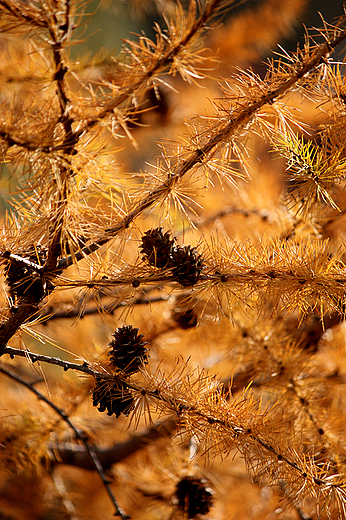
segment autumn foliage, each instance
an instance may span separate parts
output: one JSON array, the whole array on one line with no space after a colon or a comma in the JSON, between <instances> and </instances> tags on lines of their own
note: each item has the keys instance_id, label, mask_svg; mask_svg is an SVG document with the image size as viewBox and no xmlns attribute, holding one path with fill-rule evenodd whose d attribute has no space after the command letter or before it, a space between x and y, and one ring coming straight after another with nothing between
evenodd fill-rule
<instances>
[{"instance_id":1,"label":"autumn foliage","mask_svg":"<svg viewBox=\"0 0 346 520\"><path fill-rule=\"evenodd\" d=\"M306 0L262 0L255 8L234 0L132 2L133 11L142 16L154 5L159 14L152 40L143 33L124 42L120 56L77 57L87 6L71 0L0 0L0 122L1 186L10 192L3 212L0 243L1 289L0 345L1 401L0 448L0 517L9 520L128 518L139 519L337 519L346 518L345 307L346 273L345 241L346 93L344 63L334 57L342 55L346 39L346 19L341 6L339 20L308 31L294 54L275 45L289 33L307 4Z\"/></svg>"}]
</instances>

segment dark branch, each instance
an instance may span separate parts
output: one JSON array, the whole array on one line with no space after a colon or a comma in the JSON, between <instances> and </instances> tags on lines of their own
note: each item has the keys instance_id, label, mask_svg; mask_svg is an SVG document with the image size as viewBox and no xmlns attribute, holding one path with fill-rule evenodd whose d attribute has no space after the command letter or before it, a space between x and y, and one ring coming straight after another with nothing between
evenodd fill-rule
<instances>
[{"instance_id":1,"label":"dark branch","mask_svg":"<svg viewBox=\"0 0 346 520\"><path fill-rule=\"evenodd\" d=\"M44 402L58 414L68 425L73 431L75 435L83 444L91 460L103 483L115 509L115 514L124 520L130 517L118 506L112 490L110 486L110 482L105 473L96 453L95 447L88 443L86 435L83 430L75 427L65 412L54 404L54 403L43 394L35 388L33 384L26 381L16 374L0 365L0 372L1 372L27 388L37 396L39 400Z\"/></svg>"},{"instance_id":2,"label":"dark branch","mask_svg":"<svg viewBox=\"0 0 346 520\"><path fill-rule=\"evenodd\" d=\"M127 441L121 443L117 443L110 447L102 449L95 447L95 452L104 470L108 470L113 465L124 460L124 459L147 446L147 444L163 437L168 437L172 435L176 428L176 420L171 419L164 422L155 424L141 433L130 437ZM49 452L53 463L58 463L72 465L91 470L95 469L93 462L88 451L83 446L65 443L63 444L52 444L49 448Z\"/></svg>"}]
</instances>

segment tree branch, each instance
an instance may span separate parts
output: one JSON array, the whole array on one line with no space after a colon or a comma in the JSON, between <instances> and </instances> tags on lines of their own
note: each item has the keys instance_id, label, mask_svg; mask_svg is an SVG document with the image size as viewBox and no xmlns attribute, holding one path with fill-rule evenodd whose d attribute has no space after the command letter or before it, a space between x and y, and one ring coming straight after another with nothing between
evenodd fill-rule
<instances>
[{"instance_id":1,"label":"tree branch","mask_svg":"<svg viewBox=\"0 0 346 520\"><path fill-rule=\"evenodd\" d=\"M111 303L84 309L81 303L77 308L73 308L69 310L54 311L54 307L48 307L44 308L44 312L41 312L40 317L44 319L43 325L50 321L60 319L76 318L77 317L83 318L84 316L102 313L108 313L113 314L116 309L128 306L128 302L120 302L115 305ZM142 296L131 302L131 306L143 305L147 305L158 302L163 302L168 300L168 296L161 296L149 298Z\"/></svg>"},{"instance_id":2,"label":"tree branch","mask_svg":"<svg viewBox=\"0 0 346 520\"><path fill-rule=\"evenodd\" d=\"M129 517L118 505L112 490L110 486L110 482L104 471L104 470L99 460L94 446L88 443L86 435L83 430L75 427L65 412L58 407L49 399L45 395L38 391L32 383L29 383L16 374L0 365L0 372L1 372L27 388L37 396L39 400L43 401L59 415L63 421L65 421L73 431L75 435L83 444L93 464L103 483L115 509L115 515L120 517L124 520L128 519Z\"/></svg>"},{"instance_id":3,"label":"tree branch","mask_svg":"<svg viewBox=\"0 0 346 520\"><path fill-rule=\"evenodd\" d=\"M108 470L113 465L123 460L129 456L144 448L149 443L158 439L171 436L177 425L177 420L171 419L163 422L157 423L146 429L141 433L131 436L127 441L120 443L116 443L108 448L101 448L95 447L95 452L104 470ZM91 470L95 469L93 462L88 451L81 446L73 444L63 443L65 444L53 444L49 446L50 457L53 463L58 463L72 465Z\"/></svg>"}]
</instances>

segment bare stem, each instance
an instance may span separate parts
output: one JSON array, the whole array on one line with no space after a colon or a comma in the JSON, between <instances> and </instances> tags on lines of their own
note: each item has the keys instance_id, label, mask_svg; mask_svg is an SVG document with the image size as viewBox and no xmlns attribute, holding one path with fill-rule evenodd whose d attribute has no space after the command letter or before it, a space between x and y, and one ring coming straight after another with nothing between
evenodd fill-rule
<instances>
[{"instance_id":1,"label":"bare stem","mask_svg":"<svg viewBox=\"0 0 346 520\"><path fill-rule=\"evenodd\" d=\"M65 412L54 404L54 403L43 394L35 388L34 384L28 382L16 374L0 365L0 371L9 377L27 388L37 396L39 400L43 401L59 415L68 425L73 431L76 437L82 442L90 456L96 470L99 475L115 509L115 515L120 517L124 520L130 518L118 505L112 490L110 486L110 482L104 471L104 470L98 458L95 447L88 443L86 435L83 430L75 427Z\"/></svg>"},{"instance_id":2,"label":"bare stem","mask_svg":"<svg viewBox=\"0 0 346 520\"><path fill-rule=\"evenodd\" d=\"M82 364L65 361L57 357L48 356L35 353L31 352L27 350L23 350L10 347L6 347L3 354L9 354L12 359L16 356L28 358L30 359L32 363L39 362L44 362L50 364L56 365L62 367L66 371L70 369L85 373L94 377L97 375L105 376L105 374L96 370L92 369L90 365L86 362L83 362Z\"/></svg>"}]
</instances>

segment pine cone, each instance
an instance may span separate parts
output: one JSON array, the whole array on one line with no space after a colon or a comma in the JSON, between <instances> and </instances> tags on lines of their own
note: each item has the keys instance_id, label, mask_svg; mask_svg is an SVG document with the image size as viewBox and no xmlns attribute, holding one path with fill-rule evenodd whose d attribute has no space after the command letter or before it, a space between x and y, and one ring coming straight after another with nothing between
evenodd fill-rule
<instances>
[{"instance_id":1,"label":"pine cone","mask_svg":"<svg viewBox=\"0 0 346 520\"><path fill-rule=\"evenodd\" d=\"M168 266L170 259L170 254L174 244L174 240L171 236L169 231L163 234L163 228L159 227L146 231L142 237L141 252L144 256L143 258L147 260L151 265L161 268Z\"/></svg>"},{"instance_id":2,"label":"pine cone","mask_svg":"<svg viewBox=\"0 0 346 520\"><path fill-rule=\"evenodd\" d=\"M101 376L96 376L96 385L93 392L93 406L98 406L98 410L103 413L106 409L109 416L115 414L117 418L123 413L127 417L134 407L134 399L125 384L119 381L113 381L111 382L109 378L105 378Z\"/></svg>"},{"instance_id":3,"label":"pine cone","mask_svg":"<svg viewBox=\"0 0 346 520\"><path fill-rule=\"evenodd\" d=\"M29 296L38 302L41 300L45 293L51 289L51 284L46 285L40 274L30 263L41 265L45 263L47 255L47 251L38 245L29 248L25 253L19 254L18 260L11 258L8 259L6 269L5 267L6 282L12 297L18 297ZM21 262L20 258L24 259Z\"/></svg>"},{"instance_id":4,"label":"pine cone","mask_svg":"<svg viewBox=\"0 0 346 520\"><path fill-rule=\"evenodd\" d=\"M113 335L114 338L109 345L111 347L109 353L111 365L129 375L137 372L143 363L147 363L147 356L146 352L149 350L144 346L148 343L142 341L143 335L138 335L138 330L130 325L118 328Z\"/></svg>"},{"instance_id":5,"label":"pine cone","mask_svg":"<svg viewBox=\"0 0 346 520\"><path fill-rule=\"evenodd\" d=\"M197 478L189 477L184 477L177 485L175 494L178 501L178 508L188 514L189 519L195 518L198 514L207 514L212 506L212 492L206 488L205 481Z\"/></svg>"},{"instance_id":6,"label":"pine cone","mask_svg":"<svg viewBox=\"0 0 346 520\"><path fill-rule=\"evenodd\" d=\"M203 257L196 252L196 248L192 248L189 244L188 246L177 246L172 249L170 267L172 268L172 272L174 279L184 286L192 286L198 282L203 266Z\"/></svg>"}]
</instances>

